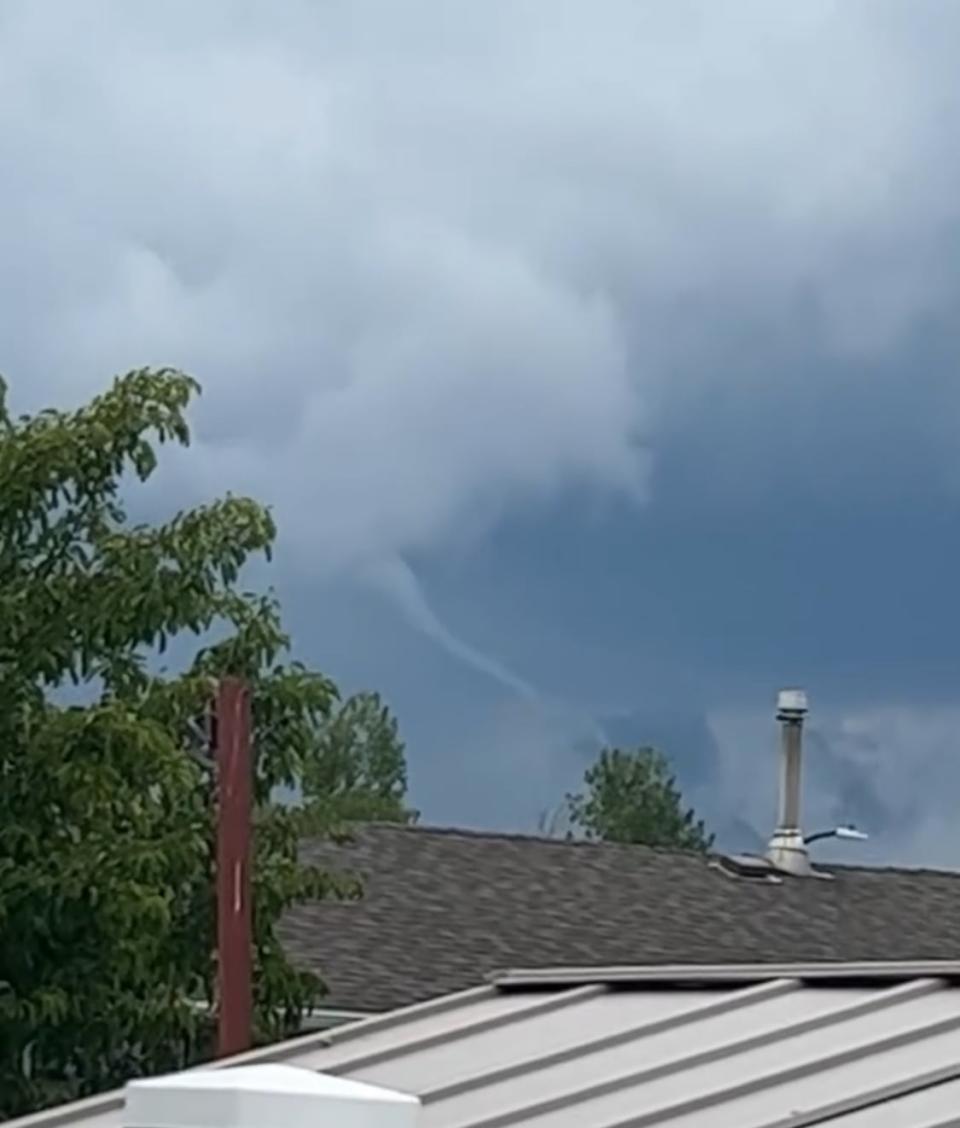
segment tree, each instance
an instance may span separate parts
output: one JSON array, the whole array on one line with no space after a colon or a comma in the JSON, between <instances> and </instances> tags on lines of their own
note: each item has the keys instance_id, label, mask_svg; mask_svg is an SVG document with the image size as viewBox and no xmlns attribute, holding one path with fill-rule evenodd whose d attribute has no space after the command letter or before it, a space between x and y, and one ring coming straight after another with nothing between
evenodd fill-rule
<instances>
[{"instance_id":1,"label":"tree","mask_svg":"<svg viewBox=\"0 0 960 1128\"><path fill-rule=\"evenodd\" d=\"M298 863L297 844L306 831L327 828L349 808L352 782L400 808L405 780L395 725L377 703L378 735L366 745L351 727L372 712L362 701L337 709L338 693L330 679L291 660L274 597L237 589L243 564L256 553L269 554L275 531L270 512L250 499L230 496L153 526L128 522L120 491L128 470L145 481L157 465L156 444L190 441L185 411L199 386L182 372L143 370L127 374L80 410L11 417L0 381L0 1117L93 1092L137 1074L181 1067L209 1054L214 993L214 829L210 769L188 753L189 735L210 700L214 680L225 672L245 677L251 685L255 752L254 920L256 1037L269 1040L294 1030L321 990L319 979L291 965L276 938L275 922L291 904L321 896L357 896L355 882ZM159 676L149 660L183 632L196 637L200 647L187 668L176 676ZM309 777L312 801L298 806L273 801L279 788L296 789ZM80 684L84 704L69 704L62 690ZM323 801L325 786L336 784L339 805ZM355 772L349 756L363 748L362 768ZM327 770L335 747L337 771Z\"/></svg>"},{"instance_id":2,"label":"tree","mask_svg":"<svg viewBox=\"0 0 960 1128\"><path fill-rule=\"evenodd\" d=\"M407 776L404 745L399 736L397 722L378 694L363 692L348 698L323 726L315 751L303 768L303 796L309 810L320 814L327 822L371 821L414 822L418 814L405 806Z\"/></svg>"},{"instance_id":3,"label":"tree","mask_svg":"<svg viewBox=\"0 0 960 1128\"><path fill-rule=\"evenodd\" d=\"M684 810L682 797L665 756L652 748L644 747L633 751L603 750L597 762L586 771L584 778L585 791L567 798L570 822L591 838L705 852L712 846L713 838L691 808Z\"/></svg>"}]
</instances>

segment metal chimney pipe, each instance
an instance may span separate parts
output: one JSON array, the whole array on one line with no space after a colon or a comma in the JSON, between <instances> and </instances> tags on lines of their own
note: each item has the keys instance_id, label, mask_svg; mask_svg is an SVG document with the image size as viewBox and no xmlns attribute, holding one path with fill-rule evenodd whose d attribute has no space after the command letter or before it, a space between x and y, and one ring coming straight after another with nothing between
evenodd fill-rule
<instances>
[{"instance_id":1,"label":"metal chimney pipe","mask_svg":"<svg viewBox=\"0 0 960 1128\"><path fill-rule=\"evenodd\" d=\"M781 830L800 830L802 733L803 713L798 709L784 709L782 702L778 709L778 719L781 723L781 738L782 742L779 808L777 828Z\"/></svg>"},{"instance_id":2,"label":"metal chimney pipe","mask_svg":"<svg viewBox=\"0 0 960 1128\"><path fill-rule=\"evenodd\" d=\"M780 690L777 702L777 718L781 725L781 761L779 806L777 826L769 845L768 858L778 868L799 876L809 876L812 872L800 823L802 764L802 729L808 706L806 693L799 689Z\"/></svg>"}]
</instances>

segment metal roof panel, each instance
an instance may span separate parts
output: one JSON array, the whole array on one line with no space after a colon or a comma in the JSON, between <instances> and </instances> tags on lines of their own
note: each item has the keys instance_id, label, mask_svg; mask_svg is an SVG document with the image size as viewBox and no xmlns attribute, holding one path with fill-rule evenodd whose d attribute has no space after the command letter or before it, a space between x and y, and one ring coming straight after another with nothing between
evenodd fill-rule
<instances>
[{"instance_id":1,"label":"metal roof panel","mask_svg":"<svg viewBox=\"0 0 960 1128\"><path fill-rule=\"evenodd\" d=\"M580 983L528 990L497 988L473 991L245 1055L240 1061L281 1061L410 1093L423 1100L423 1128L634 1128L666 1122L673 1128L799 1128L820 1123L845 1128L933 1128L960 1122L960 987L955 980L925 976L895 980L882 969L872 983L862 967L854 980L839 966L832 980L820 969L809 979L801 967L784 966L781 978L703 986L681 976L673 982L623 974L611 982ZM31 1117L28 1128L123 1128L122 1109L86 1101L84 1106Z\"/></svg>"}]
</instances>

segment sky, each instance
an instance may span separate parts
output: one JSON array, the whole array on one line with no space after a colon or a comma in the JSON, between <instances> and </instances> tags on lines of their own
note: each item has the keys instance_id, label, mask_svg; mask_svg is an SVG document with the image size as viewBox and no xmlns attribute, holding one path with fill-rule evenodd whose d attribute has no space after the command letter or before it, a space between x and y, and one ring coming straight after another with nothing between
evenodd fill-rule
<instances>
[{"instance_id":1,"label":"sky","mask_svg":"<svg viewBox=\"0 0 960 1128\"><path fill-rule=\"evenodd\" d=\"M960 867L960 620L955 579L960 558L960 289L959 8L940 0L727 0L486 0L257 0L129 4L118 0L8 0L0 9L0 366L21 409L78 404L127 368L170 363L203 382L192 449L172 454L138 503L156 516L233 489L273 505L281 530L275 563L255 576L280 592L299 657L330 672L347 689L378 688L394 706L407 741L413 799L428 822L527 831L577 783L599 743L657 743L671 758L687 795L730 847L762 842L772 830L776 803L775 690L802 683L813 703L805 769L806 828L856 821L872 838L843 848L843 859Z\"/></svg>"}]
</instances>

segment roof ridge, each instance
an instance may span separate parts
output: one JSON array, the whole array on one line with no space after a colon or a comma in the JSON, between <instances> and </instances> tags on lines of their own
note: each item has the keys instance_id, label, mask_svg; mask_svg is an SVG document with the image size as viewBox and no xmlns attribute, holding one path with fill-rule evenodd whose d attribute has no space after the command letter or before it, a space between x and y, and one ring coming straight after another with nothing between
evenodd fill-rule
<instances>
[{"instance_id":1,"label":"roof ridge","mask_svg":"<svg viewBox=\"0 0 960 1128\"><path fill-rule=\"evenodd\" d=\"M629 844L613 843L583 838L567 839L532 832L499 830L457 826L446 824L404 824L374 820L353 824L367 829L442 837L455 837L475 839L511 840L537 842L549 845L598 847L624 845Z\"/></svg>"},{"instance_id":2,"label":"roof ridge","mask_svg":"<svg viewBox=\"0 0 960 1128\"><path fill-rule=\"evenodd\" d=\"M941 877L960 880L960 869L919 865L914 866L908 865L884 864L871 865L843 863L825 863L818 864L818 868L831 872L878 874L897 874L907 876L922 876Z\"/></svg>"},{"instance_id":3,"label":"roof ridge","mask_svg":"<svg viewBox=\"0 0 960 1128\"><path fill-rule=\"evenodd\" d=\"M612 851L633 851L684 858L702 858L704 854L692 849L652 846L644 844L582 838L562 838L521 831L510 831L425 824L404 824L385 821L370 821L353 824L368 829L383 830L440 837L456 837L470 839L529 842L558 847L568 847Z\"/></svg>"},{"instance_id":4,"label":"roof ridge","mask_svg":"<svg viewBox=\"0 0 960 1128\"><path fill-rule=\"evenodd\" d=\"M408 824L374 820L353 824L366 829L426 836L541 844L548 846L607 851L634 851L666 857L693 859L705 856L696 850L582 838L561 838L529 832L499 830L453 826L448 824ZM844 863L820 863L817 867L829 872L941 877L960 881L960 870L944 867L899 865L891 864L863 865ZM706 857L716 858L725 856L728 852L713 849Z\"/></svg>"}]
</instances>

